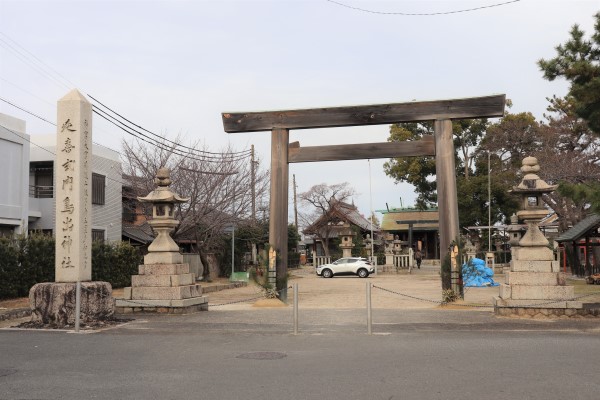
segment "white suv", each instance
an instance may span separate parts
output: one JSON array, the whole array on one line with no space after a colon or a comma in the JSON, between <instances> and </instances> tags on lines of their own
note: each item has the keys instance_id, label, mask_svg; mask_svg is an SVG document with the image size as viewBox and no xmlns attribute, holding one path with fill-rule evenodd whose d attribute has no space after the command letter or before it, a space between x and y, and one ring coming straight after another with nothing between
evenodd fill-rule
<instances>
[{"instance_id":1,"label":"white suv","mask_svg":"<svg viewBox=\"0 0 600 400\"><path fill-rule=\"evenodd\" d=\"M316 274L325 278L331 278L335 275L357 275L362 278L368 277L370 273L374 273L375 269L367 259L359 257L349 257L347 258L342 258L330 264L320 265L316 267Z\"/></svg>"}]
</instances>

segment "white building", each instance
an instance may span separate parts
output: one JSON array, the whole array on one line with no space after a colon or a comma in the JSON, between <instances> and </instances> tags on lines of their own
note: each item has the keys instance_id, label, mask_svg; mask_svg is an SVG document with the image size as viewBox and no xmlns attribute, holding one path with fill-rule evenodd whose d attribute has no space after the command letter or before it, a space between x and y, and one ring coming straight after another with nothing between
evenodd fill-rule
<instances>
[{"instance_id":1,"label":"white building","mask_svg":"<svg viewBox=\"0 0 600 400\"><path fill-rule=\"evenodd\" d=\"M122 193L121 164L118 152L95 144L92 147L92 240L120 241L122 232ZM55 205L54 190L55 182L54 165L56 146L56 135L31 136L29 179L30 189L29 216L29 231L37 230L54 234L55 224Z\"/></svg>"},{"instance_id":2,"label":"white building","mask_svg":"<svg viewBox=\"0 0 600 400\"><path fill-rule=\"evenodd\" d=\"M29 179L28 175L30 150L29 145L29 136L25 134L26 128L25 121L0 113L0 157L2 168L0 172L0 236L11 236L18 234L26 233L28 228L28 191Z\"/></svg>"},{"instance_id":3,"label":"white building","mask_svg":"<svg viewBox=\"0 0 600 400\"><path fill-rule=\"evenodd\" d=\"M56 146L56 135L31 136L26 134L26 126L25 121L0 113L0 157L2 169L0 173L0 236L13 236L35 230L54 234L55 226L55 182L54 165ZM122 193L121 164L118 152L98 145L92 145L92 236L94 240L120 241L122 232Z\"/></svg>"}]
</instances>

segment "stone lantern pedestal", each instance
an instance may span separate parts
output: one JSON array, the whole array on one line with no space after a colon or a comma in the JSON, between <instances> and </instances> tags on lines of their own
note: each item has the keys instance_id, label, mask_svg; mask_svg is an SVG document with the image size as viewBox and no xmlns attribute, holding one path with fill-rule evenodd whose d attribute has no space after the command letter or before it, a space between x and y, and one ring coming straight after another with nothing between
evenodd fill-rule
<instances>
[{"instance_id":1,"label":"stone lantern pedestal","mask_svg":"<svg viewBox=\"0 0 600 400\"><path fill-rule=\"evenodd\" d=\"M189 264L183 262L183 256L179 253L179 248L170 235L173 230L179 223L174 217L174 204L188 201L169 190L169 186L171 182L168 169L162 167L157 173L155 181L158 187L147 196L138 198L141 202L153 203L153 218L149 223L157 234L156 238L148 248L149 252L144 258L144 265L139 266L139 275L132 275L132 286L124 289L124 299L116 299L116 311L120 313L153 312L180 314L208 310L208 298L202 295L202 289L200 285L195 283L195 274L191 273Z\"/></svg>"}]
</instances>

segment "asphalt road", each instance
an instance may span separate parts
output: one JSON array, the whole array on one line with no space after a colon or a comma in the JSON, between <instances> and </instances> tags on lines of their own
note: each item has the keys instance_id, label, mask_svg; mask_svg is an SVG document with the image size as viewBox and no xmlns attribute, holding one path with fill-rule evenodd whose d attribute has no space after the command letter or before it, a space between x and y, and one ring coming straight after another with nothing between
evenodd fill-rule
<instances>
[{"instance_id":1,"label":"asphalt road","mask_svg":"<svg viewBox=\"0 0 600 400\"><path fill-rule=\"evenodd\" d=\"M597 374L600 337L600 322L596 320L563 320L547 321L499 319L487 311L440 310L374 310L374 335L366 335L365 312L360 309L305 310L300 313L300 335L292 335L291 309L285 308L248 311L215 310L190 316L160 316L140 317L119 327L95 333L82 334L42 331L0 330L0 399L262 399L599 399L600 385Z\"/></svg>"}]
</instances>

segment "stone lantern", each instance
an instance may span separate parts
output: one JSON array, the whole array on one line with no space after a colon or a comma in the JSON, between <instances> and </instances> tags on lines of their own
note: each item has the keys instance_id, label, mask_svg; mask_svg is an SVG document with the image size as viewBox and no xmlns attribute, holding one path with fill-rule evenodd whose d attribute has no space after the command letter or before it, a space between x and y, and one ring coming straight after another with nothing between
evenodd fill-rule
<instances>
[{"instance_id":1,"label":"stone lantern","mask_svg":"<svg viewBox=\"0 0 600 400\"><path fill-rule=\"evenodd\" d=\"M402 250L402 246L403 242L400 240L398 235L394 235L393 248L393 252L396 256L397 255L401 254Z\"/></svg>"},{"instance_id":2,"label":"stone lantern","mask_svg":"<svg viewBox=\"0 0 600 400\"><path fill-rule=\"evenodd\" d=\"M158 187L145 197L138 197L139 202L152 203L153 213L153 219L148 222L157 234L154 240L148 248L149 253L144 257L144 265L140 265L138 270L139 274L132 276L132 286L124 288L122 299L116 299L116 310L121 313L142 313L151 312L180 314L208 310L208 298L202 295L202 287L196 283L195 274L191 272L189 264L183 262L183 255L179 253L179 248L170 235L173 230L179 223L174 217L174 210L175 204L189 201L170 191L169 186L171 182L169 170L161 167L157 172L155 182Z\"/></svg>"},{"instance_id":3,"label":"stone lantern","mask_svg":"<svg viewBox=\"0 0 600 400\"><path fill-rule=\"evenodd\" d=\"M341 257L351 257L351 251L354 246L353 239L355 234L348 223L344 223L343 228L339 231L338 235L340 239L340 247L343 253Z\"/></svg>"},{"instance_id":4,"label":"stone lantern","mask_svg":"<svg viewBox=\"0 0 600 400\"><path fill-rule=\"evenodd\" d=\"M153 211L152 213L153 219L148 222L156 233L157 235L148 248L148 253L144 258L144 264L179 264L183 263L183 256L180 254L178 246L171 237L170 234L180 223L174 217L175 204L187 202L189 199L183 198L172 192L169 187L172 182L170 178L170 171L165 167L158 169L155 181L157 188L151 192L145 197L138 197L138 200L143 203L151 203Z\"/></svg>"},{"instance_id":5,"label":"stone lantern","mask_svg":"<svg viewBox=\"0 0 600 400\"><path fill-rule=\"evenodd\" d=\"M519 220L523 220L528 226L527 231L519 242L519 246L528 247L546 246L549 243L540 230L538 224L548 213L548 211L542 199L543 195L553 192L557 187L557 185L549 185L536 174L540 169L536 157L527 157L523 160L521 170L524 175L519 185L513 188L512 192L521 197L521 210L516 213Z\"/></svg>"},{"instance_id":6,"label":"stone lantern","mask_svg":"<svg viewBox=\"0 0 600 400\"><path fill-rule=\"evenodd\" d=\"M548 247L548 242L539 229L538 224L548 212L542 201L543 194L552 192L557 186L549 185L536 174L540 168L535 157L528 157L523 160L522 171L524 175L519 185L513 188L512 192L520 196L522 203L522 209L518 212L516 217L511 218L511 244L517 240L521 229L517 224L517 217L528 225L527 231L518 242L518 246L511 248L512 258L510 266L510 271L506 273L506 283L501 284L498 297L494 299L495 314L506 316L542 317L553 316L567 316L576 315L582 308L582 302L574 301L574 287L566 285L566 275L560 272L559 262L555 260L552 249Z\"/></svg>"},{"instance_id":7,"label":"stone lantern","mask_svg":"<svg viewBox=\"0 0 600 400\"><path fill-rule=\"evenodd\" d=\"M371 238L370 234L367 234L365 238L363 240L364 246L366 250L368 258L369 258L370 260L373 255L371 252L373 239Z\"/></svg>"}]
</instances>

